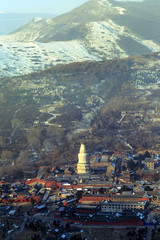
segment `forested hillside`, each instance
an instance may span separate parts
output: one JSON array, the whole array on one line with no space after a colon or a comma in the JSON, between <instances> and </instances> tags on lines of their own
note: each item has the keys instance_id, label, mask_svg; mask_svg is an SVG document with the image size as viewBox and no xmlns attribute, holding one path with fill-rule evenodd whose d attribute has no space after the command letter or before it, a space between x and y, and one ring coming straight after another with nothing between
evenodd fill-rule
<instances>
[{"instance_id":1,"label":"forested hillside","mask_svg":"<svg viewBox=\"0 0 160 240\"><path fill-rule=\"evenodd\" d=\"M77 155L80 141L86 141L89 152L99 148L110 149L129 149L142 150L148 148L157 149L160 142L159 135L160 107L159 103L160 73L160 53L155 53L142 56L110 61L76 63L65 65L57 66L48 70L23 76L10 78L2 78L0 81L1 85L0 96L0 141L1 167L10 164L14 165L9 170L25 168L27 169L30 165L45 164L59 165L65 162L70 162L77 161Z\"/></svg>"}]
</instances>

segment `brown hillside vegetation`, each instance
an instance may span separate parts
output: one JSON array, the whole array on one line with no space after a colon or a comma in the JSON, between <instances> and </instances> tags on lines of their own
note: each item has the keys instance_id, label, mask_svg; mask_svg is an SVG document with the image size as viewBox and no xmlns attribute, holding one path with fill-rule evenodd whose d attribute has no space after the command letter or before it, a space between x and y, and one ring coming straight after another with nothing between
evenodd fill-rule
<instances>
[{"instance_id":1,"label":"brown hillside vegetation","mask_svg":"<svg viewBox=\"0 0 160 240\"><path fill-rule=\"evenodd\" d=\"M1 79L0 102L0 142L1 166L6 166L14 161L20 169L25 168L28 163L35 166L39 164L56 165L66 162L77 161L77 154L80 141L85 140L88 146L88 150L92 151L100 145L107 149L131 149L142 150L146 148L157 149L160 143L159 132L159 100L160 74L159 67L160 63L159 52L138 57L119 60L96 62L75 63L66 65L57 66L48 70L19 77L7 78ZM6 151L13 153L6 155Z\"/></svg>"}]
</instances>

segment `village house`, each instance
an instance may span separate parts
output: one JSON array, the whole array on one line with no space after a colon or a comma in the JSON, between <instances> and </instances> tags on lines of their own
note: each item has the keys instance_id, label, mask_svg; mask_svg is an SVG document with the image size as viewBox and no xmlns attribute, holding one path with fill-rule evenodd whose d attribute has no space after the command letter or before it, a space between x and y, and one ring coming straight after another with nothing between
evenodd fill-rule
<instances>
[{"instance_id":1,"label":"village house","mask_svg":"<svg viewBox=\"0 0 160 240\"><path fill-rule=\"evenodd\" d=\"M146 168L150 170L154 170L155 169L155 165L154 160L153 158L145 158L145 168Z\"/></svg>"}]
</instances>

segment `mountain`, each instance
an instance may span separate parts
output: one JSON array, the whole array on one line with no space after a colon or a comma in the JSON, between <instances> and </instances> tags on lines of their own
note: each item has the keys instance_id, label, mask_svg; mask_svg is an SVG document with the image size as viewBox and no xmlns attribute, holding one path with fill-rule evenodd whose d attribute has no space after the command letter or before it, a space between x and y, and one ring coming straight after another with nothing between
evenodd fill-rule
<instances>
[{"instance_id":1,"label":"mountain","mask_svg":"<svg viewBox=\"0 0 160 240\"><path fill-rule=\"evenodd\" d=\"M160 98L159 94L160 86L160 53L153 53L140 56L116 60L75 63L56 66L47 70L18 77L6 78L1 78L0 99L0 140L1 152L8 150L13 154L15 161L32 161L43 160L43 165L46 160L58 165L61 162L72 161L77 152L80 141L86 141L88 150L90 151L102 149L143 150L157 150L160 146L160 130L159 126L160 118Z\"/></svg>"},{"instance_id":2,"label":"mountain","mask_svg":"<svg viewBox=\"0 0 160 240\"><path fill-rule=\"evenodd\" d=\"M0 54L1 64L0 70L1 76L10 76L29 73L49 68L58 64L64 64L73 62L92 61L98 61L124 58L129 56L133 56L160 51L160 35L159 31L160 23L160 4L155 1L154 3L145 1L143 2L118 2L111 0L91 0L68 13L56 17L51 19L36 19L16 30L14 33L0 37Z\"/></svg>"},{"instance_id":3,"label":"mountain","mask_svg":"<svg viewBox=\"0 0 160 240\"><path fill-rule=\"evenodd\" d=\"M11 13L0 12L0 35L8 34L11 33L25 24L29 23L34 18L52 18L56 16L53 14L36 13L30 14Z\"/></svg>"},{"instance_id":4,"label":"mountain","mask_svg":"<svg viewBox=\"0 0 160 240\"><path fill-rule=\"evenodd\" d=\"M148 40L160 41L158 27L159 29L159 22L160 18L159 13L160 7L160 3L149 2L150 4L145 3L147 2L118 2L111 0L91 0L86 3L70 12L66 14L61 15L53 19L47 29L45 24L41 26L40 31L36 28L36 24L34 25L35 27L33 30L32 34L37 33L41 31L40 35L35 40L46 42L51 41L65 41L78 39L82 37L82 38L88 34L88 23L103 22L103 21L111 25L109 31L117 27L113 26L112 21L116 21L118 30L120 35L125 33L125 30L141 36L141 38ZM29 25L24 28L23 27L16 32L24 34L23 37L25 37L25 31L29 30L29 31L33 28ZM127 29L118 28L119 25ZM151 37L151 31L155 32Z\"/></svg>"}]
</instances>

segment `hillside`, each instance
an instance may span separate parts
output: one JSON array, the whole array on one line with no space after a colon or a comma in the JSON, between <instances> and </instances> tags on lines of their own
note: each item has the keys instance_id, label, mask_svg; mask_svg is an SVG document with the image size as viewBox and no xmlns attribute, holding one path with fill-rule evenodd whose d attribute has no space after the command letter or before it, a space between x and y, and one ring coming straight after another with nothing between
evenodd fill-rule
<instances>
[{"instance_id":1,"label":"hillside","mask_svg":"<svg viewBox=\"0 0 160 240\"><path fill-rule=\"evenodd\" d=\"M101 22L105 21L106 22L109 20L116 21L117 25L121 25L125 27L128 31L138 35L143 39L152 40L159 43L159 26L160 18L159 14L160 8L160 3L153 3L153 1L147 2L118 2L111 0L90 0L81 6L75 9L70 12L51 19L48 25L45 22L41 21L41 25L40 32L38 29L39 23L31 23L23 27L16 31L16 33L21 33L25 38L25 32L30 32L32 28L34 34L38 33L39 31L39 36L35 37L36 41L46 42L53 41L64 41L73 40L77 39L82 38L87 35L88 29L87 23ZM155 34L151 35L151 31Z\"/></svg>"},{"instance_id":2,"label":"hillside","mask_svg":"<svg viewBox=\"0 0 160 240\"><path fill-rule=\"evenodd\" d=\"M12 13L0 12L0 35L9 34L16 30L17 29L33 20L35 18L46 18L46 19L55 17L57 15L53 14L48 14L38 13L28 14Z\"/></svg>"},{"instance_id":3,"label":"hillside","mask_svg":"<svg viewBox=\"0 0 160 240\"><path fill-rule=\"evenodd\" d=\"M148 2L118 2L111 0L91 0L68 13L49 19L35 19L29 23L18 29L12 34L0 37L0 76L9 76L22 75L47 69L56 65L76 62L91 61L100 61L125 58L129 56L135 56L148 53L160 51L160 35L159 31L160 25L160 4Z\"/></svg>"},{"instance_id":4,"label":"hillside","mask_svg":"<svg viewBox=\"0 0 160 240\"><path fill-rule=\"evenodd\" d=\"M26 165L28 161L32 163L39 161L56 163L72 161L74 157L76 158L80 141L85 140L90 151L96 148L102 147L108 149L131 149L142 150L147 148L158 149L160 142L159 135L160 107L159 103L160 73L160 53L155 53L136 57L128 58L121 60L115 60L96 62L91 62L75 63L67 65L59 66L41 72L18 77L6 78L1 79L0 102L0 115L1 113L0 127L1 165L14 158L16 163L22 164Z\"/></svg>"}]
</instances>

